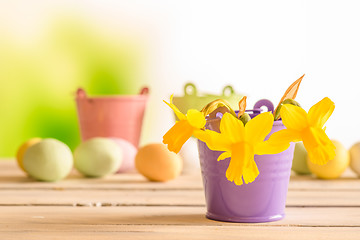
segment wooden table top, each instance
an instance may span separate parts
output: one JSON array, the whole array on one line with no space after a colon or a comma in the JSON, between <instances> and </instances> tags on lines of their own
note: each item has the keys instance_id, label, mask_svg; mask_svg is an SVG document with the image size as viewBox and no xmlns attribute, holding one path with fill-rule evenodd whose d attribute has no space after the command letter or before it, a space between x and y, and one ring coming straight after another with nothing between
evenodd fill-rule
<instances>
[{"instance_id":1,"label":"wooden table top","mask_svg":"<svg viewBox=\"0 0 360 240\"><path fill-rule=\"evenodd\" d=\"M165 183L150 182L138 174L119 174L102 179L88 179L81 176L75 171L66 179L57 183L37 182L30 179L18 168L15 161L0 161L0 239L37 239L169 239L332 239L360 239L360 180L352 172L338 180L319 180L309 176L291 176L287 198L286 215L283 220L272 222L251 224L222 222L210 220L205 217L206 210L200 170L190 174L183 175L175 180Z\"/></svg>"}]
</instances>

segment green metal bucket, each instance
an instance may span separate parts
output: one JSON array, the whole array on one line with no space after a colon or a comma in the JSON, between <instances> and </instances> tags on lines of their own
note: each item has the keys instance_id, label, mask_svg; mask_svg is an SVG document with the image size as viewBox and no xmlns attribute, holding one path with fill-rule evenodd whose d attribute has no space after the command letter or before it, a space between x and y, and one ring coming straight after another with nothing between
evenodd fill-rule
<instances>
[{"instance_id":1,"label":"green metal bucket","mask_svg":"<svg viewBox=\"0 0 360 240\"><path fill-rule=\"evenodd\" d=\"M184 87L184 96L174 96L173 101L174 105L178 107L181 112L186 113L188 109L195 109L200 111L202 108L212 101L220 98L225 100L229 102L231 107L234 109L238 109L238 104L241 99L244 95L235 93L235 92L231 86L225 86L223 89L222 94L218 95L206 94L199 94L196 87L193 83L187 83Z\"/></svg>"}]
</instances>

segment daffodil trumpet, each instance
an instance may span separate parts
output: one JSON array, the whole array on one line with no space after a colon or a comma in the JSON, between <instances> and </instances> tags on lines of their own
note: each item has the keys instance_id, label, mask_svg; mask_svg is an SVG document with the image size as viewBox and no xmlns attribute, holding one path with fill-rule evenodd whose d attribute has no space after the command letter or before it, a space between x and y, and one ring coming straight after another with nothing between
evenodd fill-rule
<instances>
[{"instance_id":1,"label":"daffodil trumpet","mask_svg":"<svg viewBox=\"0 0 360 240\"><path fill-rule=\"evenodd\" d=\"M168 145L168 149L173 152L178 153L181 149L184 143L193 135L201 131L204 127L206 123L206 120L203 114L197 110L193 109L188 110L186 115L180 112L180 111L172 102L173 94L170 99L170 103L165 102L174 112L179 119L175 124L163 137L163 143Z\"/></svg>"}]
</instances>

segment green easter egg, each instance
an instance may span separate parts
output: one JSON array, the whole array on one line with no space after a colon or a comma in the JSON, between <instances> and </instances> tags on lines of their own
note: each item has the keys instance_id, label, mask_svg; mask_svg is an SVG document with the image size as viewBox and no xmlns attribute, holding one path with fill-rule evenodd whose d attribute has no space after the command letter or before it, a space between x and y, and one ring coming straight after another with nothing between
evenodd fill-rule
<instances>
[{"instance_id":1,"label":"green easter egg","mask_svg":"<svg viewBox=\"0 0 360 240\"><path fill-rule=\"evenodd\" d=\"M74 156L74 163L75 167L79 172L88 177L103 177L115 173L120 167L122 163L123 157L123 153L121 148L112 139L106 138L96 137L88 140L82 143L75 149Z\"/></svg>"},{"instance_id":2,"label":"green easter egg","mask_svg":"<svg viewBox=\"0 0 360 240\"><path fill-rule=\"evenodd\" d=\"M307 164L307 157L308 155L306 150L302 142L299 142L295 144L295 146L294 155L292 165L292 169L295 173L303 175L310 174L311 174Z\"/></svg>"},{"instance_id":3,"label":"green easter egg","mask_svg":"<svg viewBox=\"0 0 360 240\"><path fill-rule=\"evenodd\" d=\"M49 138L50 139L45 139L29 147L24 154L23 163L24 168L27 173L36 180L53 182L58 181L66 177L70 172L73 166L73 158L72 153L70 149L67 145L62 142L58 140Z\"/></svg>"}]
</instances>

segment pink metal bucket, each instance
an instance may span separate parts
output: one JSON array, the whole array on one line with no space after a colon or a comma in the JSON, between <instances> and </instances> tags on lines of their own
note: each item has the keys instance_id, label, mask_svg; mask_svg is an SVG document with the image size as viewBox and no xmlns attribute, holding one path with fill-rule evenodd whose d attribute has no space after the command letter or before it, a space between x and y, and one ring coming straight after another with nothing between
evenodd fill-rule
<instances>
[{"instance_id":1,"label":"pink metal bucket","mask_svg":"<svg viewBox=\"0 0 360 240\"><path fill-rule=\"evenodd\" d=\"M125 95L88 97L86 93L83 89L79 88L77 91L76 98L78 118L80 129L80 133L82 141L95 137L115 137L124 139L130 142L136 147L138 147L141 133L142 123L147 101L148 101L148 88L143 88L139 95Z\"/></svg>"}]
</instances>

